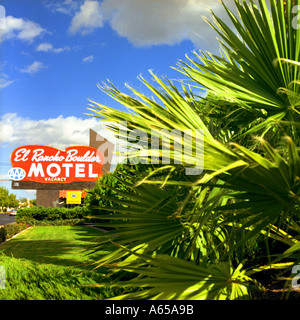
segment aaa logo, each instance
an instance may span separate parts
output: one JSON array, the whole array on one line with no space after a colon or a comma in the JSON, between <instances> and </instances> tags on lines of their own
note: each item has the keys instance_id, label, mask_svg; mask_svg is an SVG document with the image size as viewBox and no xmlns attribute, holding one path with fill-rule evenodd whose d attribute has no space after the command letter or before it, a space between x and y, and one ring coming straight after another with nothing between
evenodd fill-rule
<instances>
[{"instance_id":1,"label":"aaa logo","mask_svg":"<svg viewBox=\"0 0 300 320\"><path fill-rule=\"evenodd\" d=\"M19 181L24 179L26 177L26 173L24 169L22 168L14 167L16 168L12 168L8 171L8 175L11 180Z\"/></svg>"}]
</instances>

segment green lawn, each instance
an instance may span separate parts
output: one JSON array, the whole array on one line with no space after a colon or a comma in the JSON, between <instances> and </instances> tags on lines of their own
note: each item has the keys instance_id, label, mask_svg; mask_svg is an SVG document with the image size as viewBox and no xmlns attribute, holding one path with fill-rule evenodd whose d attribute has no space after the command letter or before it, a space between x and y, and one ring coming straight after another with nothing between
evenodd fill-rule
<instances>
[{"instance_id":1,"label":"green lawn","mask_svg":"<svg viewBox=\"0 0 300 320\"><path fill-rule=\"evenodd\" d=\"M6 286L5 290L0 288L0 300L52 300L69 300L78 299L82 300L93 299L103 299L114 296L117 292L105 287L96 287L93 285L105 282L105 270L100 268L95 271L91 271L95 266L90 264L105 252L98 252L88 255L88 247L93 244L95 240L101 233L100 231L90 228L82 226L43 226L29 228L14 238L0 245L0 265L5 269Z\"/></svg>"},{"instance_id":2,"label":"green lawn","mask_svg":"<svg viewBox=\"0 0 300 320\"><path fill-rule=\"evenodd\" d=\"M93 244L97 236L101 235L101 232L92 228L81 226L37 226L26 230L21 234L0 246L0 252L2 252L8 256L13 256L16 258L24 258L38 263L59 265L66 266L75 266L78 268L87 268L86 264L95 261L95 259L106 252L98 252L91 255L87 255L89 246Z\"/></svg>"}]
</instances>

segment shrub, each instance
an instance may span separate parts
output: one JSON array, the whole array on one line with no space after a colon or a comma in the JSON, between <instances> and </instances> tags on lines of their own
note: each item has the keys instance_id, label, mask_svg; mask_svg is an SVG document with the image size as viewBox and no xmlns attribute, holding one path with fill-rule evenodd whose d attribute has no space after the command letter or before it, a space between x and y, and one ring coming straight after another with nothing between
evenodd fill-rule
<instances>
[{"instance_id":1,"label":"shrub","mask_svg":"<svg viewBox=\"0 0 300 320\"><path fill-rule=\"evenodd\" d=\"M84 221L85 212L85 208L81 207L76 207L68 209L69 208L54 208L34 207L29 208L22 208L17 211L16 221L26 223L32 225L73 225L81 223Z\"/></svg>"},{"instance_id":2,"label":"shrub","mask_svg":"<svg viewBox=\"0 0 300 320\"><path fill-rule=\"evenodd\" d=\"M1 227L3 228L0 228L0 243L6 240L6 235L7 233L5 227Z\"/></svg>"},{"instance_id":3,"label":"shrub","mask_svg":"<svg viewBox=\"0 0 300 320\"><path fill-rule=\"evenodd\" d=\"M28 222L29 225L36 226L65 226L67 225L72 226L82 224L86 221L83 219L65 219L47 220L41 220L29 219Z\"/></svg>"},{"instance_id":4,"label":"shrub","mask_svg":"<svg viewBox=\"0 0 300 320\"><path fill-rule=\"evenodd\" d=\"M15 224L12 224L6 225L0 229L0 242L2 242L12 237L16 234L24 230L28 227L28 225L24 223L19 223Z\"/></svg>"},{"instance_id":5,"label":"shrub","mask_svg":"<svg viewBox=\"0 0 300 320\"><path fill-rule=\"evenodd\" d=\"M128 200L122 193L127 191L134 192L134 191L128 183L132 182L132 177L137 175L141 177L141 178L145 176L150 173L152 167L138 163L139 164L118 164L114 172L109 174L105 175L98 180L95 186L92 190L87 190L88 193L86 197L85 196L84 206L87 215L93 216L94 215L104 214L111 215L111 209L117 207L122 206L118 203L113 200Z\"/></svg>"}]
</instances>

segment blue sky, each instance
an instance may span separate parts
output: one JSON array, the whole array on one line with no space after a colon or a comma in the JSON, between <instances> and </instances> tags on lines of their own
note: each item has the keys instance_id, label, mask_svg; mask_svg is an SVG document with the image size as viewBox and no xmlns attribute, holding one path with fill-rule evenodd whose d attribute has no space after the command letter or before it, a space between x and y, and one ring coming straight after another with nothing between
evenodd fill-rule
<instances>
[{"instance_id":1,"label":"blue sky","mask_svg":"<svg viewBox=\"0 0 300 320\"><path fill-rule=\"evenodd\" d=\"M1 61L0 66L1 147L0 162L0 174L3 179L10 167L10 153L21 144L41 144L64 148L69 145L88 144L88 129L92 128L101 132L101 123L86 115L89 99L117 108L123 109L97 88L97 84L104 82L108 79L121 90L125 90L125 82L141 91L145 90L136 77L141 74L147 79L151 79L148 70L152 69L157 75L180 79L180 74L170 68L175 65L179 59L185 59L185 54L192 55L191 51L200 49L217 52L218 46L215 33L202 19L202 15L209 15L208 8L212 8L219 16L224 17L224 11L217 0L98 0L0 0L0 5L5 8L5 29L0 30ZM17 195L34 198L34 191L14 191ZM9 187L11 183L1 181L1 185ZM227 0L228 5L232 6L232 0Z\"/></svg>"}]
</instances>

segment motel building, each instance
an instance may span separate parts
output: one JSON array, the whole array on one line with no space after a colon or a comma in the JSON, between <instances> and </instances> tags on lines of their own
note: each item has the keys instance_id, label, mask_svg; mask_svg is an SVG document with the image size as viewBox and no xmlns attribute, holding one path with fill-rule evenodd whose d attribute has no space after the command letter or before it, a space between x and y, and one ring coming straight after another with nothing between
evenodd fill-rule
<instances>
[{"instance_id":1,"label":"motel building","mask_svg":"<svg viewBox=\"0 0 300 320\"><path fill-rule=\"evenodd\" d=\"M11 155L11 163L12 167L8 173L10 180L12 180L12 189L19 189L36 190L36 202L37 206L50 207L59 207L82 204L84 199L87 194L84 190L88 189L93 189L97 180L104 174L109 173L114 145L109 141L94 131L90 129L90 141L89 146L71 146L63 150L48 146L40 145L29 145L21 146L14 150Z\"/></svg>"}]
</instances>

